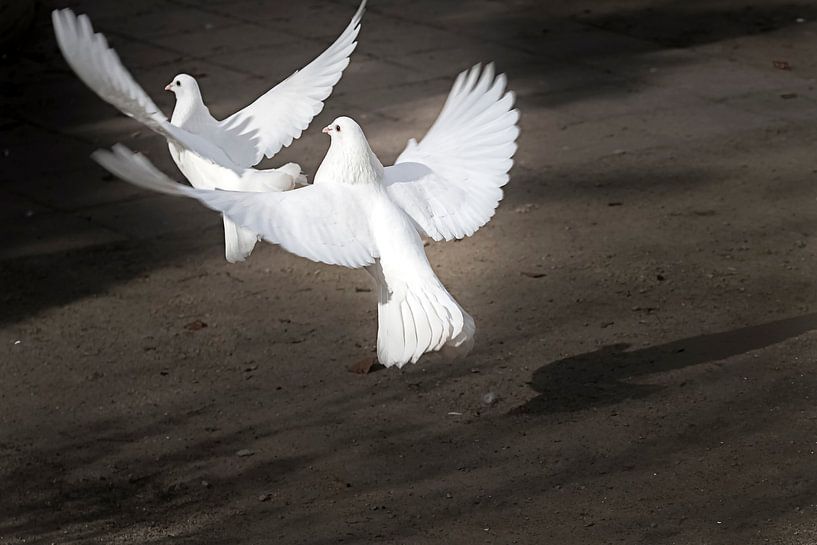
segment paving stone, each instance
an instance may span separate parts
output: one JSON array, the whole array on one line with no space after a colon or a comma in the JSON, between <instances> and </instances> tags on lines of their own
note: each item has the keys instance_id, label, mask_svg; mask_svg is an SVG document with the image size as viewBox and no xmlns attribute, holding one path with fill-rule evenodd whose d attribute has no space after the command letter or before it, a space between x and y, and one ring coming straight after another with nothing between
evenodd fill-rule
<instances>
[{"instance_id":1,"label":"paving stone","mask_svg":"<svg viewBox=\"0 0 817 545\"><path fill-rule=\"evenodd\" d=\"M253 49L251 55L244 52L234 52L219 54L208 57L207 62L229 67L235 70L277 83L308 64L322 52L326 46L296 38L292 38L285 49L274 46L262 45Z\"/></svg>"},{"instance_id":2,"label":"paving stone","mask_svg":"<svg viewBox=\"0 0 817 545\"><path fill-rule=\"evenodd\" d=\"M480 41L449 30L437 27L427 21L420 23L413 22L400 17L379 14L380 3L375 3L368 8L362 24L359 41L359 51L378 56L397 58L423 51L461 47L464 41L470 44Z\"/></svg>"},{"instance_id":3,"label":"paving stone","mask_svg":"<svg viewBox=\"0 0 817 545\"><path fill-rule=\"evenodd\" d=\"M172 5L166 0L141 0L137 2L112 2L108 0L77 0L71 2L71 8L78 14L83 13L87 14L92 20L116 18L124 19L134 17L150 15L163 10ZM60 5L51 7L54 9L65 6ZM48 19L44 24L50 24L50 19Z\"/></svg>"},{"instance_id":4,"label":"paving stone","mask_svg":"<svg viewBox=\"0 0 817 545\"><path fill-rule=\"evenodd\" d=\"M497 44L484 42L463 45L457 47L434 49L399 56L399 63L413 72L424 75L425 79L440 77L453 77L461 71L469 68L478 63L486 64L493 61L499 71L505 72L521 66L529 67L538 64L540 59L536 56Z\"/></svg>"},{"instance_id":5,"label":"paving stone","mask_svg":"<svg viewBox=\"0 0 817 545\"><path fill-rule=\"evenodd\" d=\"M578 22L656 43L662 47L692 47L729 40L734 37L766 33L781 29L790 29L802 18L813 20L817 14L817 8L812 4L768 1L752 5L719 0L703 2L671 2L649 5L642 2L630 2L631 6L615 3L610 3L605 13L594 8L576 18Z\"/></svg>"},{"instance_id":6,"label":"paving stone","mask_svg":"<svg viewBox=\"0 0 817 545\"><path fill-rule=\"evenodd\" d=\"M87 158L87 166L78 170L51 174L35 174L30 176L25 185L15 185L14 190L49 208L64 211L71 211L144 196L145 192L114 177Z\"/></svg>"},{"instance_id":7,"label":"paving stone","mask_svg":"<svg viewBox=\"0 0 817 545\"><path fill-rule=\"evenodd\" d=\"M620 80L595 86L579 86L560 92L529 95L522 95L521 99L532 105L544 106L577 120L588 121L665 109L694 108L707 104L708 100L683 90Z\"/></svg>"},{"instance_id":8,"label":"paving stone","mask_svg":"<svg viewBox=\"0 0 817 545\"><path fill-rule=\"evenodd\" d=\"M817 89L810 85L803 89L785 92L775 91L763 91L724 99L722 103L735 108L791 122L805 122L817 118Z\"/></svg>"},{"instance_id":9,"label":"paving stone","mask_svg":"<svg viewBox=\"0 0 817 545\"><path fill-rule=\"evenodd\" d=\"M768 114L750 112L720 104L709 103L696 108L693 115L687 108L664 109L613 119L617 122L623 122L629 127L641 129L656 136L658 141L671 142L681 140L706 140L716 135L729 134L737 135L742 132L774 126L775 122Z\"/></svg>"},{"instance_id":10,"label":"paving stone","mask_svg":"<svg viewBox=\"0 0 817 545\"><path fill-rule=\"evenodd\" d=\"M4 242L0 247L0 260L17 258L25 256L42 255L89 247L124 240L123 236L85 219L70 214L52 211L43 213L35 213L28 217L14 221L7 217L0 221L4 235Z\"/></svg>"},{"instance_id":11,"label":"paving stone","mask_svg":"<svg viewBox=\"0 0 817 545\"><path fill-rule=\"evenodd\" d=\"M22 125L3 131L4 140L0 145L0 170L5 178L16 178L45 173L61 175L68 169L87 166L87 157L94 147L82 141L29 125Z\"/></svg>"},{"instance_id":12,"label":"paving stone","mask_svg":"<svg viewBox=\"0 0 817 545\"><path fill-rule=\"evenodd\" d=\"M813 43L817 38L817 23L809 22L794 25L772 32L736 37L726 40L704 44L690 49L697 54L702 54L726 59L764 70L774 67L774 62L784 62L793 75L812 80L817 79L817 60L813 54Z\"/></svg>"},{"instance_id":13,"label":"paving stone","mask_svg":"<svg viewBox=\"0 0 817 545\"><path fill-rule=\"evenodd\" d=\"M186 56L182 48L175 48L171 45L164 47L160 44L156 45L142 41L119 35L110 35L109 44L117 53L128 70L133 72L165 65L172 65L181 61ZM174 39L179 46L187 42L187 36L184 40Z\"/></svg>"},{"instance_id":14,"label":"paving stone","mask_svg":"<svg viewBox=\"0 0 817 545\"><path fill-rule=\"evenodd\" d=\"M530 125L530 116L524 116L528 117L524 137L518 142L519 148L515 159L520 165L530 168L545 164L549 165L587 160L582 158L596 158L620 155L643 149L651 148L663 144L655 136L642 128L636 118L624 117L575 123L556 127L546 122L534 126ZM533 111L532 116L538 115Z\"/></svg>"},{"instance_id":15,"label":"paving stone","mask_svg":"<svg viewBox=\"0 0 817 545\"><path fill-rule=\"evenodd\" d=\"M148 195L138 199L117 202L110 204L81 210L79 214L93 222L121 235L134 239L152 238L170 233L195 230L205 230L221 223L220 215L203 207L195 201L158 195Z\"/></svg>"},{"instance_id":16,"label":"paving stone","mask_svg":"<svg viewBox=\"0 0 817 545\"><path fill-rule=\"evenodd\" d=\"M0 185L0 222L17 222L29 218L35 214L41 214L49 211L49 208L16 192L17 187L12 188L15 192L10 191L3 188L12 185L3 179L0 183L5 185Z\"/></svg>"},{"instance_id":17,"label":"paving stone","mask_svg":"<svg viewBox=\"0 0 817 545\"><path fill-rule=\"evenodd\" d=\"M188 33L232 26L239 24L236 19L201 10L171 4L161 9L149 10L125 17L118 16L100 17L91 12L89 14L97 30L106 33L111 32L141 40L147 40L154 37L175 36L180 40L184 40L184 35Z\"/></svg>"},{"instance_id":18,"label":"paving stone","mask_svg":"<svg viewBox=\"0 0 817 545\"><path fill-rule=\"evenodd\" d=\"M592 66L605 72L614 77L623 78L647 84L653 82L657 74L671 73L675 67L680 67L700 62L701 58L699 54L686 49L651 49L630 54L613 53L597 57L584 59L584 65Z\"/></svg>"},{"instance_id":19,"label":"paving stone","mask_svg":"<svg viewBox=\"0 0 817 545\"><path fill-rule=\"evenodd\" d=\"M183 40L173 35L153 38L149 41L157 46L166 48L182 53L187 56L207 59L217 55L244 52L245 55L256 56L254 50L266 47L293 47L293 41L297 44L301 41L291 36L272 31L259 25L241 24L224 27L218 27L186 33Z\"/></svg>"},{"instance_id":20,"label":"paving stone","mask_svg":"<svg viewBox=\"0 0 817 545\"><path fill-rule=\"evenodd\" d=\"M662 70L652 74L651 80L653 84L671 87L709 98L723 98L729 96L741 95L751 91L783 89L799 86L803 83L802 79L786 71L778 70L771 66L765 69L759 69L726 60L705 57L696 62L676 66L669 70Z\"/></svg>"},{"instance_id":21,"label":"paving stone","mask_svg":"<svg viewBox=\"0 0 817 545\"><path fill-rule=\"evenodd\" d=\"M273 32L279 32L308 39L316 39L325 44L327 40L331 40L340 35L353 16L357 7L356 4L343 5L317 0L303 0L296 2L269 2L265 0L246 0L223 5L218 4L205 7L211 13L217 13L235 20L255 25L259 25Z\"/></svg>"}]
</instances>

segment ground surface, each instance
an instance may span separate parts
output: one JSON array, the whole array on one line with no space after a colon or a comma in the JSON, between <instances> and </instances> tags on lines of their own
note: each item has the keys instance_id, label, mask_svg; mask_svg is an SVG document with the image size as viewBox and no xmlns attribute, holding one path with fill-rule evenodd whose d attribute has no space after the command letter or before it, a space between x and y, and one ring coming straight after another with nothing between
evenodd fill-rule
<instances>
[{"instance_id":1,"label":"ground surface","mask_svg":"<svg viewBox=\"0 0 817 545\"><path fill-rule=\"evenodd\" d=\"M376 544L812 544L817 542L817 239L817 10L811 2L664 1L594 2L462 2L370 0L358 52L332 99L301 140L272 163L296 160L312 175L328 144L318 129L338 114L357 116L384 162L394 159L410 136L421 136L435 116L454 75L476 61L495 59L517 92L523 131L510 185L495 219L471 239L427 248L440 277L479 323L479 341L468 361L452 364L430 357L407 369L353 376L345 366L371 353L375 337L375 300L365 273L312 264L265 244L245 264L232 266L223 260L220 219L195 204L141 192L107 176L87 159L92 149L122 140L174 173L164 142L97 100L66 68L53 44L46 1L29 33L2 57L0 149L0 543ZM173 104L161 89L178 71L196 74L215 115L229 113L318 53L351 17L355 2L168 1L112 2L72 2L107 33L137 78L168 113Z\"/></svg>"}]
</instances>

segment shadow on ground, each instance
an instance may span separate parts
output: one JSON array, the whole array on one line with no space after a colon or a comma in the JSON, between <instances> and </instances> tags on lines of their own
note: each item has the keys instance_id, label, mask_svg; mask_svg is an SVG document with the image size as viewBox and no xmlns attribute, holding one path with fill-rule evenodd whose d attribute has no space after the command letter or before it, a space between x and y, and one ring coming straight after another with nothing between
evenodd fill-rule
<instances>
[{"instance_id":1,"label":"shadow on ground","mask_svg":"<svg viewBox=\"0 0 817 545\"><path fill-rule=\"evenodd\" d=\"M779 343L817 329L817 313L815 313L719 333L707 334L679 340L656 346L634 350L626 343L605 346L595 351L548 363L534 372L530 386L540 394L515 410L520 413L543 414L567 411L579 411L591 408L615 404L628 399L635 399L658 393L663 387L659 385L637 383L639 377L662 373L691 366L714 362L743 354Z\"/></svg>"}]
</instances>

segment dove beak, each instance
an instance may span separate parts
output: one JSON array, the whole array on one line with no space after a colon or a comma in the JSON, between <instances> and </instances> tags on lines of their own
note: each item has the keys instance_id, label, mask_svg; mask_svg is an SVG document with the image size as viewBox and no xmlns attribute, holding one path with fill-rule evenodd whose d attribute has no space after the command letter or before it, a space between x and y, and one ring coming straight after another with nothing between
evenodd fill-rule
<instances>
[{"instance_id":1,"label":"dove beak","mask_svg":"<svg viewBox=\"0 0 817 545\"><path fill-rule=\"evenodd\" d=\"M172 82L168 84L164 87L165 92L166 91L171 91L172 93L173 86Z\"/></svg>"},{"instance_id":2,"label":"dove beak","mask_svg":"<svg viewBox=\"0 0 817 545\"><path fill-rule=\"evenodd\" d=\"M328 126L327 126L322 129L322 133L326 133L327 134L331 133L333 129L331 125L330 125Z\"/></svg>"}]
</instances>

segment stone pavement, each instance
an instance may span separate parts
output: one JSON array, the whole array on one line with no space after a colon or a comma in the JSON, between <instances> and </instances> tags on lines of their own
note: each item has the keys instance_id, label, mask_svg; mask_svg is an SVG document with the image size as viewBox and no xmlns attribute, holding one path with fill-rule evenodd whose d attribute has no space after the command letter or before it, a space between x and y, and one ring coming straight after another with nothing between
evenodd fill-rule
<instances>
[{"instance_id":1,"label":"stone pavement","mask_svg":"<svg viewBox=\"0 0 817 545\"><path fill-rule=\"evenodd\" d=\"M63 3L43 1L32 30L0 60L0 310L0 474L1 542L336 543L815 543L813 364L815 355L814 226L817 221L817 6L807 1L644 0L549 2L530 0L369 0L358 49L326 107L302 138L265 165L296 161L313 175L328 145L319 129L338 114L358 118L383 163L394 159L410 137L420 137L435 117L455 74L476 62L494 60L517 95L522 130L511 183L495 219L472 240L428 249L435 267L481 325L479 346L466 369L428 364L399 373L375 373L371 383L351 382L343 364L370 345L373 309L362 278L261 247L245 267L223 263L220 219L194 203L146 193L110 177L88 159L93 149L122 142L176 173L163 141L98 100L66 67L52 38L49 10ZM169 114L173 97L161 89L179 71L198 76L206 102L218 118L235 110L318 54L348 23L355 1L169 0L82 0L69 5L89 15L148 93ZM490 387L499 393L504 413L532 415L529 420L480 419L480 395ZM231 454L249 443L257 451L239 472ZM210 325L199 334L189 326L202 315ZM465 405L465 424L446 417ZM193 441L188 424L208 438Z\"/></svg>"},{"instance_id":2,"label":"stone pavement","mask_svg":"<svg viewBox=\"0 0 817 545\"><path fill-rule=\"evenodd\" d=\"M475 62L492 60L508 75L523 115L517 173L532 173L566 163L581 163L639 150L671 148L681 142L703 141L723 134L807 122L817 114L813 89L816 64L811 46L817 24L809 22L817 9L767 2L765 7L743 10L744 22L732 20L729 2L678 4L653 12L636 2L580 2L578 6L544 7L538 2L480 2L373 2L367 13L358 52L329 103L302 140L271 163L297 159L310 174L319 162L326 144L316 128L339 113L360 118L381 158L394 158L409 137L421 135L435 115L454 74ZM192 205L145 194L109 178L88 160L89 151L118 141L147 152L163 169L172 167L162 141L97 100L67 69L53 43L45 6L21 51L8 53L5 58L3 132L2 222L7 233L3 259L203 228L212 223L212 215ZM198 75L207 101L216 116L232 112L318 54L346 23L354 3L313 1L300 2L151 0L125 3L81 1L74 9L89 13L97 28L104 31L136 78L168 113L172 98L160 89L178 71ZM776 60L788 62L791 70L773 68Z\"/></svg>"}]
</instances>

